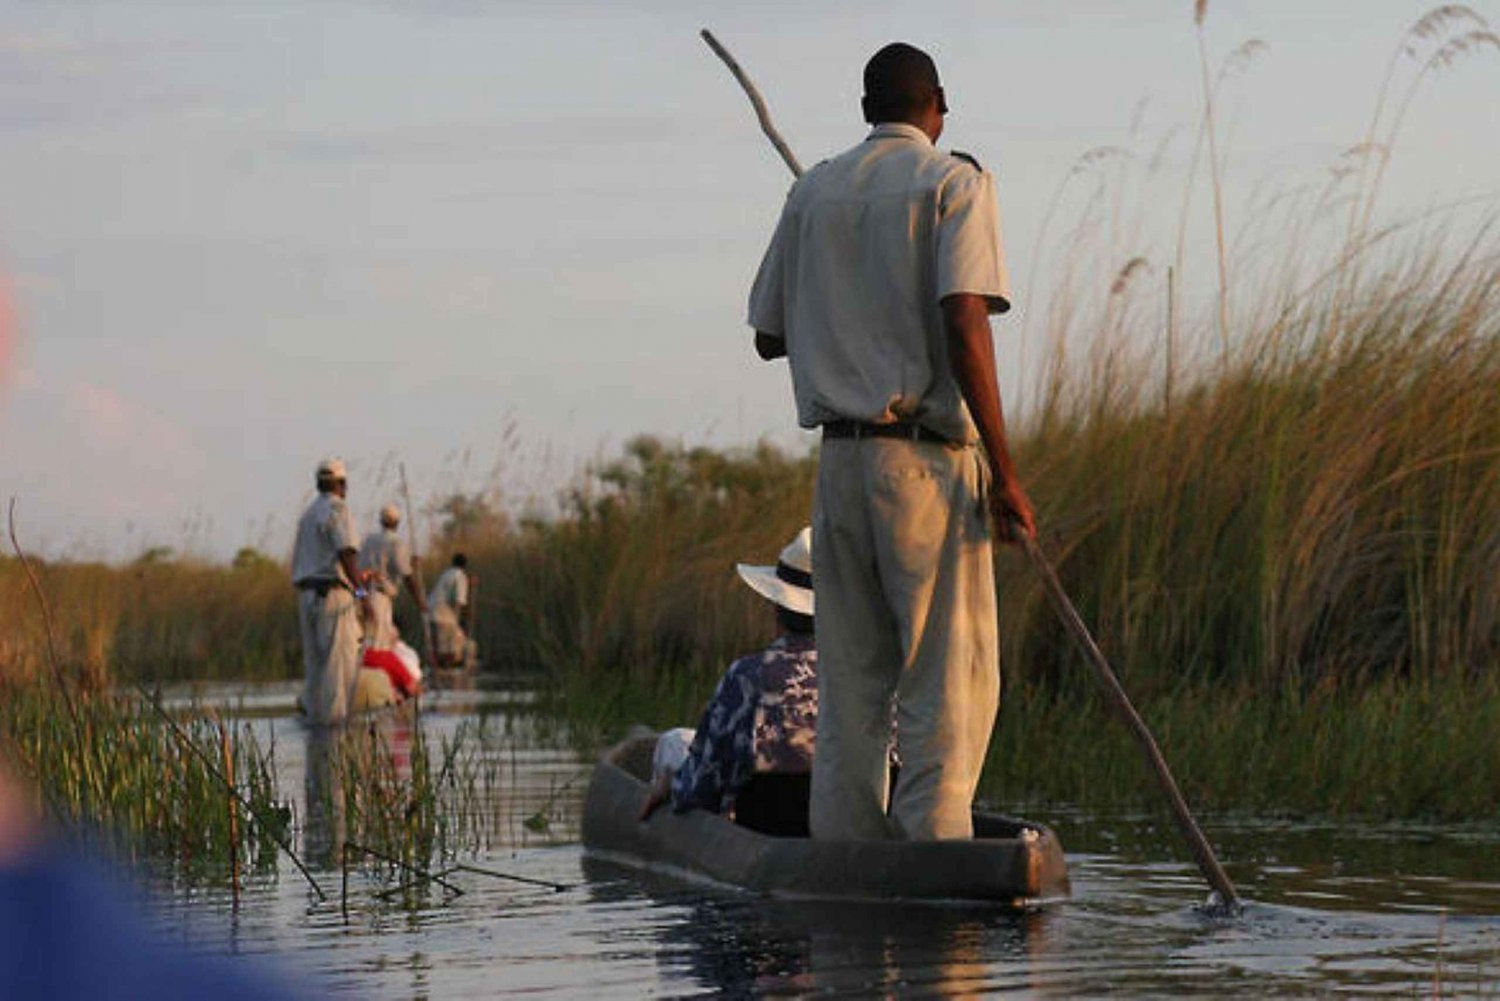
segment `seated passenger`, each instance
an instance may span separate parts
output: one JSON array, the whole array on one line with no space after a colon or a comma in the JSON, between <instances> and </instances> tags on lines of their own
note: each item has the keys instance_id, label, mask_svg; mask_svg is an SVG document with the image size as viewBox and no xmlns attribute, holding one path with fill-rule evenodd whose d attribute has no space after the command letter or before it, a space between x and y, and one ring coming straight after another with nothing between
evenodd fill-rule
<instances>
[{"instance_id":1,"label":"seated passenger","mask_svg":"<svg viewBox=\"0 0 1500 1001\"><path fill-rule=\"evenodd\" d=\"M756 776L794 777L790 785L802 784L801 802L789 811L802 817L789 826L805 827L807 778L810 774L816 736L817 692L810 528L804 527L782 551L776 566L737 565L743 582L774 605L780 634L765 650L739 658L725 672L694 733L680 728L661 735L656 752L652 785L639 816L644 820L669 797L676 812L699 808L723 814L762 830L762 825L740 815L738 800ZM768 833L805 834L805 830L782 830ZM778 812L757 807L757 816Z\"/></svg>"}]
</instances>

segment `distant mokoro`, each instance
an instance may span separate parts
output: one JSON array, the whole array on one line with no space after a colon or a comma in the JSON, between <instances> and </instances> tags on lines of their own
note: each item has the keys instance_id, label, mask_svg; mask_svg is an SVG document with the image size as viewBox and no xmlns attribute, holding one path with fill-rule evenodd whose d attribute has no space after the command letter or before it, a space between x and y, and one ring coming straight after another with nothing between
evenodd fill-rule
<instances>
[{"instance_id":1,"label":"distant mokoro","mask_svg":"<svg viewBox=\"0 0 1500 1001\"><path fill-rule=\"evenodd\" d=\"M1062 847L1056 835L1046 826L975 810L973 840L927 841L835 841L769 836L739 825L719 815L700 810L677 813L665 805L644 822L637 817L647 789L656 734L638 730L604 754L595 766L584 804L582 839L588 855L642 869L784 899L868 900L1019 907L1033 906L1068 895L1069 884Z\"/></svg>"}]
</instances>

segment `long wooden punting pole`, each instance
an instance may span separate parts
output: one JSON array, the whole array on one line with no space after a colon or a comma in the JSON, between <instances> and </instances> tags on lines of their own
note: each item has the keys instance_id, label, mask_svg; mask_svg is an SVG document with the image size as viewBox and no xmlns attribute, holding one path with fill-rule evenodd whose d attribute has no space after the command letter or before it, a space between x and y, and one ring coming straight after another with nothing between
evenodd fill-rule
<instances>
[{"instance_id":1,"label":"long wooden punting pole","mask_svg":"<svg viewBox=\"0 0 1500 1001\"><path fill-rule=\"evenodd\" d=\"M722 60L745 92L754 110L763 132L794 175L799 177L803 171L799 162L773 124L767 107L758 90L734 58L707 28L700 30L700 35L713 52Z\"/></svg>"},{"instance_id":2,"label":"long wooden punting pole","mask_svg":"<svg viewBox=\"0 0 1500 1001\"><path fill-rule=\"evenodd\" d=\"M1210 844L1192 815L1150 730L1134 708L1122 685L1064 590L1054 569L1034 537L1017 528L1016 534L1033 566L1043 581L1054 607L1070 633L1095 669L1115 713L1130 730L1169 803L1176 823L1203 875L1220 899L1220 906L1231 913L1241 907L1235 888L1217 858Z\"/></svg>"},{"instance_id":3,"label":"long wooden punting pole","mask_svg":"<svg viewBox=\"0 0 1500 1001\"><path fill-rule=\"evenodd\" d=\"M1219 897L1219 908L1232 912L1240 909L1239 899L1233 885L1189 809L1151 732L1134 708L1124 689L1063 588L1054 569L1033 536L1017 530L1027 556L1043 581L1055 609L1093 666L1117 715L1130 730L1166 796L1179 829L1204 877ZM794 175L800 177L802 168L773 124L763 99L738 63L707 29L703 29L700 36L726 65L749 97L762 129Z\"/></svg>"},{"instance_id":4,"label":"long wooden punting pole","mask_svg":"<svg viewBox=\"0 0 1500 1001\"><path fill-rule=\"evenodd\" d=\"M413 580L419 593L425 595L426 591L421 571L421 565L417 547L417 538L415 530L415 512L412 505L403 461L398 466L408 526L409 546L411 552ZM419 608L419 617L421 621L423 652L429 664L437 667L437 654L430 621L427 615L422 613Z\"/></svg>"}]
</instances>

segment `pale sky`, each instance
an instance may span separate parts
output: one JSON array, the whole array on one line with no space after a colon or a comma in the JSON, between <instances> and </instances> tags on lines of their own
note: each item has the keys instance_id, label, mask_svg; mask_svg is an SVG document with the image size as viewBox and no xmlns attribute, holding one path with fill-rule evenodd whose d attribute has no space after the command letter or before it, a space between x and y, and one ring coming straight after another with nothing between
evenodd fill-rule
<instances>
[{"instance_id":1,"label":"pale sky","mask_svg":"<svg viewBox=\"0 0 1500 1001\"><path fill-rule=\"evenodd\" d=\"M859 70L875 48L898 38L934 54L953 106L941 145L971 151L998 175L1008 253L1017 294L1051 277L1031 258L1048 202L1087 149L1128 144L1148 155L1175 128L1163 169L1182 174L1201 98L1191 0L1027 2L514 2L487 0L180 2L0 1L0 303L8 285L15 316L9 353L0 334L0 502L16 496L24 537L45 554L125 559L156 543L219 558L250 542L283 556L319 456L339 453L352 464L351 499L363 526L393 493L392 462L405 460L419 501L449 489L497 486L513 499L548 494L586 462L644 431L699 444L748 444L763 435L800 449L785 368L755 362L743 318L747 288L789 182L736 85L696 35L710 26L756 78L790 144L808 165L860 140ZM1431 5L1397 0L1210 0L1207 27L1213 62L1253 37L1269 46L1222 91L1231 208L1257 183L1298 184L1327 171L1363 135L1386 64L1406 28ZM1382 204L1392 213L1500 189L1500 58L1486 53L1429 80L1417 95L1391 164ZM1015 394L1024 300L995 326L1003 386ZM1483 0L1474 9L1500 22L1500 0ZM1175 226L1181 180L1162 215Z\"/></svg>"}]
</instances>

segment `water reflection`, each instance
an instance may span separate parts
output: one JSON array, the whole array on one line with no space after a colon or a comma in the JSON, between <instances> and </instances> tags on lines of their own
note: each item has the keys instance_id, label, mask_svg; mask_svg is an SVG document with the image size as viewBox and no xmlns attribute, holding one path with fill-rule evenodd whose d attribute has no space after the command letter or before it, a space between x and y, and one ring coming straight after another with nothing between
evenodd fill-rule
<instances>
[{"instance_id":1,"label":"water reflection","mask_svg":"<svg viewBox=\"0 0 1500 1001\"><path fill-rule=\"evenodd\" d=\"M338 866L342 846L346 839L345 800L341 773L334 766L333 757L339 735L333 728L316 727L306 729L305 766L305 815L303 823L303 855L309 865L330 870Z\"/></svg>"},{"instance_id":2,"label":"water reflection","mask_svg":"<svg viewBox=\"0 0 1500 1001\"><path fill-rule=\"evenodd\" d=\"M389 756L393 772L399 782L410 782L412 765L411 754L414 729L413 717L404 712L397 712L379 717L371 730L372 735L378 737L377 751L382 748Z\"/></svg>"},{"instance_id":3,"label":"water reflection","mask_svg":"<svg viewBox=\"0 0 1500 1001\"><path fill-rule=\"evenodd\" d=\"M1046 914L1039 912L994 912L880 905L745 904L744 909L754 915L751 936L773 933L791 936L805 947L801 968L764 978L758 986L779 992L787 990L844 993L867 997L893 997L935 993L961 997L992 991L1008 980L1010 986L1029 986L1030 959L1045 952Z\"/></svg>"},{"instance_id":4,"label":"water reflection","mask_svg":"<svg viewBox=\"0 0 1500 1001\"><path fill-rule=\"evenodd\" d=\"M777 901L702 889L587 856L582 861L591 903L599 907L641 906L643 893L657 910L671 908L649 924L656 937L656 960L665 979L736 997L833 993L861 997L896 997L924 994L964 997L1000 990L1035 986L1033 961L1047 956L1050 913L1045 911L1023 912L870 904Z\"/></svg>"},{"instance_id":5,"label":"water reflection","mask_svg":"<svg viewBox=\"0 0 1500 1001\"><path fill-rule=\"evenodd\" d=\"M205 949L269 953L309 970L310 979L362 998L490 997L512 991L542 997L837 995L851 997L994 994L1322 996L1337 992L1495 996L1500 977L1500 838L1493 830L1218 820L1210 832L1251 906L1239 922L1215 922L1196 911L1207 891L1192 864L1175 853L1175 832L1157 817L1093 817L1033 808L1031 814L1052 822L1068 847L1074 897L1058 906L1033 914L772 902L657 877L582 857L576 830L587 765L556 742L556 731L536 716L524 689L484 690L435 692L423 696L419 722L432 749L467 725L487 719L485 739L472 746L497 767L481 809L496 838L472 861L481 866L568 885L566 893L465 872L453 875L466 893L382 897L378 875L353 880L347 919L336 901L310 903L305 885L288 866L266 882L248 885L238 925L228 924L225 897L185 894L161 913L173 929L189 929ZM298 807L300 842L326 886L336 886L348 791L339 787L330 735L291 725L287 713L257 718L267 746L276 742L281 789L308 796ZM415 736L412 720L391 720L382 736L397 768ZM526 822L548 817L544 831Z\"/></svg>"},{"instance_id":6,"label":"water reflection","mask_svg":"<svg viewBox=\"0 0 1500 1001\"><path fill-rule=\"evenodd\" d=\"M357 795L360 791L346 788L341 755L353 754L372 756L374 760L367 763L366 774L392 775L396 783L410 782L412 769L412 745L416 726L413 714L397 711L374 715L343 728L331 727L306 727L303 841L304 858L316 866L327 868L339 867L341 851L349 833L346 818L351 793Z\"/></svg>"},{"instance_id":7,"label":"water reflection","mask_svg":"<svg viewBox=\"0 0 1500 1001\"><path fill-rule=\"evenodd\" d=\"M459 668L461 669L430 669L426 681L427 690L434 692L474 692L479 690L479 680L480 676L477 672Z\"/></svg>"}]
</instances>

